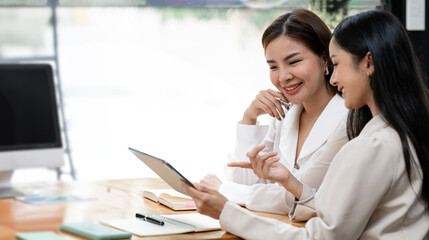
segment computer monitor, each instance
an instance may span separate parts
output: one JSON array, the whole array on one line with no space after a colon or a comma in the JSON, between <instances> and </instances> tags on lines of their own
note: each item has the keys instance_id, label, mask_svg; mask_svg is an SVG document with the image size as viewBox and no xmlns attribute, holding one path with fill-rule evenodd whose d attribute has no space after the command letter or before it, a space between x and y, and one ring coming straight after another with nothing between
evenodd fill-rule
<instances>
[{"instance_id":1,"label":"computer monitor","mask_svg":"<svg viewBox=\"0 0 429 240\"><path fill-rule=\"evenodd\" d=\"M58 110L52 68L49 64L0 64L0 198L11 197L19 193L12 188L11 181L13 171L17 169L43 167L52 168L62 166L64 162L64 151L62 145L61 135L59 123Z\"/></svg>"}]
</instances>

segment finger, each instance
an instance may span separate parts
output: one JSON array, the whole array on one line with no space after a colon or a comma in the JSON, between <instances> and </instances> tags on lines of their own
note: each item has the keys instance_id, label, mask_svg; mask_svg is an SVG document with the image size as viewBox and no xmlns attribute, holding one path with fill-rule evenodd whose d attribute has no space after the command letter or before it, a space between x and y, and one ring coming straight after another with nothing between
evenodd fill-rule
<instances>
[{"instance_id":1,"label":"finger","mask_svg":"<svg viewBox=\"0 0 429 240\"><path fill-rule=\"evenodd\" d=\"M291 103L290 102L287 98L287 97L282 94L282 93L277 91L271 90L270 93L274 96L280 100L281 100L287 103Z\"/></svg>"},{"instance_id":2,"label":"finger","mask_svg":"<svg viewBox=\"0 0 429 240\"><path fill-rule=\"evenodd\" d=\"M201 192L203 193L207 193L212 195L218 193L218 191L206 185L202 184L197 184L197 182L194 186Z\"/></svg>"},{"instance_id":3,"label":"finger","mask_svg":"<svg viewBox=\"0 0 429 240\"><path fill-rule=\"evenodd\" d=\"M264 177L262 176L263 172L263 168L265 163L265 161L268 157L269 156L272 156L272 153L269 153L268 156L266 155L268 154L263 155L259 155L255 158L253 166L253 170L255 174L259 177Z\"/></svg>"},{"instance_id":4,"label":"finger","mask_svg":"<svg viewBox=\"0 0 429 240\"><path fill-rule=\"evenodd\" d=\"M187 183L182 180L179 181L179 186L186 190L191 189L195 189ZM194 184L193 182L192 184Z\"/></svg>"},{"instance_id":5,"label":"finger","mask_svg":"<svg viewBox=\"0 0 429 240\"><path fill-rule=\"evenodd\" d=\"M190 196L194 199L200 199L200 197L201 193L196 189L190 186L181 180L180 182L179 180L179 186L183 188L187 193ZM194 185L195 187L195 183L193 183Z\"/></svg>"},{"instance_id":6,"label":"finger","mask_svg":"<svg viewBox=\"0 0 429 240\"><path fill-rule=\"evenodd\" d=\"M262 172L266 160L274 157L278 155L278 153L276 152L270 152L263 155L260 155L256 158L254 167L255 165L254 171L256 167L258 174Z\"/></svg>"},{"instance_id":7,"label":"finger","mask_svg":"<svg viewBox=\"0 0 429 240\"><path fill-rule=\"evenodd\" d=\"M265 144L261 144L257 146L252 150L253 151L247 153L246 155L251 159L256 157L257 155L258 157L259 152L263 150L265 148Z\"/></svg>"},{"instance_id":8,"label":"finger","mask_svg":"<svg viewBox=\"0 0 429 240\"><path fill-rule=\"evenodd\" d=\"M266 107L262 108L265 110L265 109L269 109L269 113L270 112L273 114L269 114L279 120L281 120L279 113L279 111L282 111L282 109L279 101L270 94L268 93L266 93L260 100Z\"/></svg>"},{"instance_id":9,"label":"finger","mask_svg":"<svg viewBox=\"0 0 429 240\"><path fill-rule=\"evenodd\" d=\"M282 107L283 112L284 112L283 107L287 110L289 110L290 106L291 105L286 105L283 103L289 103L291 102L287 99L288 98L281 93L282 92L276 92L278 91L271 90L270 93L274 95L279 100L280 104ZM285 117L285 115L282 116Z\"/></svg>"},{"instance_id":10,"label":"finger","mask_svg":"<svg viewBox=\"0 0 429 240\"><path fill-rule=\"evenodd\" d=\"M212 177L213 179L213 174L209 174L205 176L200 180L200 182L203 181L207 181L211 179Z\"/></svg>"},{"instance_id":11,"label":"finger","mask_svg":"<svg viewBox=\"0 0 429 240\"><path fill-rule=\"evenodd\" d=\"M281 92L270 89L266 90L272 95L277 98L282 99L284 101L288 101L287 99Z\"/></svg>"},{"instance_id":12,"label":"finger","mask_svg":"<svg viewBox=\"0 0 429 240\"><path fill-rule=\"evenodd\" d=\"M252 163L252 167L253 171L255 174L257 176L261 178L262 176L261 174L262 170L263 162L260 161L259 157L260 156L256 157Z\"/></svg>"},{"instance_id":13,"label":"finger","mask_svg":"<svg viewBox=\"0 0 429 240\"><path fill-rule=\"evenodd\" d=\"M270 175L270 171L273 164L279 161L281 159L278 157L273 157L275 158L271 158L266 160L262 171L263 171L264 175L264 176L268 177Z\"/></svg>"},{"instance_id":14,"label":"finger","mask_svg":"<svg viewBox=\"0 0 429 240\"><path fill-rule=\"evenodd\" d=\"M194 183L193 184L194 186L198 191L203 192L204 187L205 185L204 184Z\"/></svg>"},{"instance_id":15,"label":"finger","mask_svg":"<svg viewBox=\"0 0 429 240\"><path fill-rule=\"evenodd\" d=\"M261 155L260 154L260 159L263 161L265 161L270 158L274 157L278 155L278 152L268 152L268 153Z\"/></svg>"},{"instance_id":16,"label":"finger","mask_svg":"<svg viewBox=\"0 0 429 240\"><path fill-rule=\"evenodd\" d=\"M246 162L242 161L243 162L236 162L230 163L226 166L231 167L235 167L246 168L251 169L252 167L252 166L250 162Z\"/></svg>"},{"instance_id":17,"label":"finger","mask_svg":"<svg viewBox=\"0 0 429 240\"><path fill-rule=\"evenodd\" d=\"M275 92L273 90L269 89L265 90L261 90L257 96L255 100L256 100L255 105L257 105L259 109L260 109L271 116L277 118L279 121L280 119L280 118L274 102L275 100L273 99L275 99L270 91L273 92Z\"/></svg>"},{"instance_id":18,"label":"finger","mask_svg":"<svg viewBox=\"0 0 429 240\"><path fill-rule=\"evenodd\" d=\"M255 104L257 108L262 110L264 112L272 117L276 117L275 112L277 111L273 111L269 106L269 99L268 101L265 97L261 96L262 97L258 98L258 102Z\"/></svg>"},{"instance_id":19,"label":"finger","mask_svg":"<svg viewBox=\"0 0 429 240\"><path fill-rule=\"evenodd\" d=\"M284 118L285 117L285 113L283 108L282 105L278 99L281 99L282 101L286 101L282 99L286 99L283 94L280 93L270 89L268 92L270 95L267 96L267 97L275 106L276 111Z\"/></svg>"},{"instance_id":20,"label":"finger","mask_svg":"<svg viewBox=\"0 0 429 240\"><path fill-rule=\"evenodd\" d=\"M272 117L275 117L274 113L270 110L268 106L264 103L264 99L267 97L263 96L267 94L265 90L261 90L252 102L251 106L250 104L251 110L252 108L254 112L260 112L256 115L267 114L268 114Z\"/></svg>"}]
</instances>

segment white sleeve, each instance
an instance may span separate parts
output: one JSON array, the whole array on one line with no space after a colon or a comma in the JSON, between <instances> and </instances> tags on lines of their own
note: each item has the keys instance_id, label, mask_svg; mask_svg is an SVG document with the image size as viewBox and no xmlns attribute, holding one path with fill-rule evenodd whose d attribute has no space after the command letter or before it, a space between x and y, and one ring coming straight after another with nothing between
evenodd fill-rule
<instances>
[{"instance_id":1,"label":"white sleeve","mask_svg":"<svg viewBox=\"0 0 429 240\"><path fill-rule=\"evenodd\" d=\"M310 199L310 200L305 202L301 204L293 204L289 214L289 219L294 222L307 221L312 218L317 216L317 213L314 204L314 192L316 191L307 185L305 183L303 186L303 191L301 195L299 200Z\"/></svg>"},{"instance_id":2,"label":"white sleeve","mask_svg":"<svg viewBox=\"0 0 429 240\"><path fill-rule=\"evenodd\" d=\"M259 216L246 209L241 207L234 203L229 201L225 205L219 219L220 223L222 229L242 238L246 239L305 239L299 237L305 234L305 229L292 226L292 225L270 218ZM288 236L299 236L294 238L288 237Z\"/></svg>"},{"instance_id":3,"label":"white sleeve","mask_svg":"<svg viewBox=\"0 0 429 240\"><path fill-rule=\"evenodd\" d=\"M234 202L240 205L245 206L246 204L246 199L248 198L250 189L251 189L251 186L237 183L228 181L224 183L220 186L218 191L223 195L230 201Z\"/></svg>"},{"instance_id":4,"label":"white sleeve","mask_svg":"<svg viewBox=\"0 0 429 240\"><path fill-rule=\"evenodd\" d=\"M272 151L273 149L276 131L276 121L273 119L270 125L249 125L238 123L237 126L235 154L231 154L229 157L229 162L245 161L249 161L246 153L252 150L261 143L265 143L266 147L263 152ZM244 206L249 194L250 186L257 183L268 183L271 181L264 180L259 178L254 174L252 169L245 169L225 166L225 172L228 182L223 183L218 191L230 200Z\"/></svg>"},{"instance_id":5,"label":"white sleeve","mask_svg":"<svg viewBox=\"0 0 429 240\"><path fill-rule=\"evenodd\" d=\"M245 161L249 161L248 156L247 158L246 153L254 149L258 145L262 143L266 145L264 152L268 151L272 151L273 148L276 130L275 129L275 122L269 126L265 125L250 125L242 124L238 123L237 128L235 154L231 154L229 157L229 162ZM233 182L247 185L251 185L257 183L259 179L253 172L251 169L245 169L234 167L225 167L226 179Z\"/></svg>"},{"instance_id":6,"label":"white sleeve","mask_svg":"<svg viewBox=\"0 0 429 240\"><path fill-rule=\"evenodd\" d=\"M305 228L298 228L286 223L271 219L260 217L230 202L226 204L220 216L220 223L223 229L245 239L358 239L363 232L373 212L391 185L394 177L394 169L391 159L397 157L399 150L384 149L379 139L364 137L359 137L345 145L334 159L320 188L313 201L318 216L312 218L306 223Z\"/></svg>"},{"instance_id":7,"label":"white sleeve","mask_svg":"<svg viewBox=\"0 0 429 240\"><path fill-rule=\"evenodd\" d=\"M287 214L291 208L292 204L293 195L286 190L283 186L276 184L253 184L255 185L249 186L247 199L245 201L245 206L249 209L257 211L273 213L280 214Z\"/></svg>"}]
</instances>

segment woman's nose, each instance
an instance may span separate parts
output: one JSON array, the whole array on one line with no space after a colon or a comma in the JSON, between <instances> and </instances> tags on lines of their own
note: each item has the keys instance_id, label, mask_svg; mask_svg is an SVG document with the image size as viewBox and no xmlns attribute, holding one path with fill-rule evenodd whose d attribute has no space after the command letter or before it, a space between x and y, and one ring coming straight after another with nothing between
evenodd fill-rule
<instances>
[{"instance_id":1,"label":"woman's nose","mask_svg":"<svg viewBox=\"0 0 429 240\"><path fill-rule=\"evenodd\" d=\"M280 79L278 80L283 81L287 81L293 78L293 76L289 71L285 70L281 70Z\"/></svg>"},{"instance_id":2,"label":"woman's nose","mask_svg":"<svg viewBox=\"0 0 429 240\"><path fill-rule=\"evenodd\" d=\"M337 75L333 73L331 76L330 80L330 84L333 86L336 86L338 83L335 75Z\"/></svg>"}]
</instances>

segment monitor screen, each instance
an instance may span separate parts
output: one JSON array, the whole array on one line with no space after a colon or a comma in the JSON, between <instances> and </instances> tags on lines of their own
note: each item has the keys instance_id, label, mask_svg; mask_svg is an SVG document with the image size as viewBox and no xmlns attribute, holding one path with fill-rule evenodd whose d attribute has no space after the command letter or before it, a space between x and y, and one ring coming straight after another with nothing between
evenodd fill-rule
<instances>
[{"instance_id":1,"label":"monitor screen","mask_svg":"<svg viewBox=\"0 0 429 240\"><path fill-rule=\"evenodd\" d=\"M47 64L5 64L0 66L0 151L19 150L41 148L49 148L62 147L61 138L58 120L58 114L55 90L51 66Z\"/></svg>"}]
</instances>

